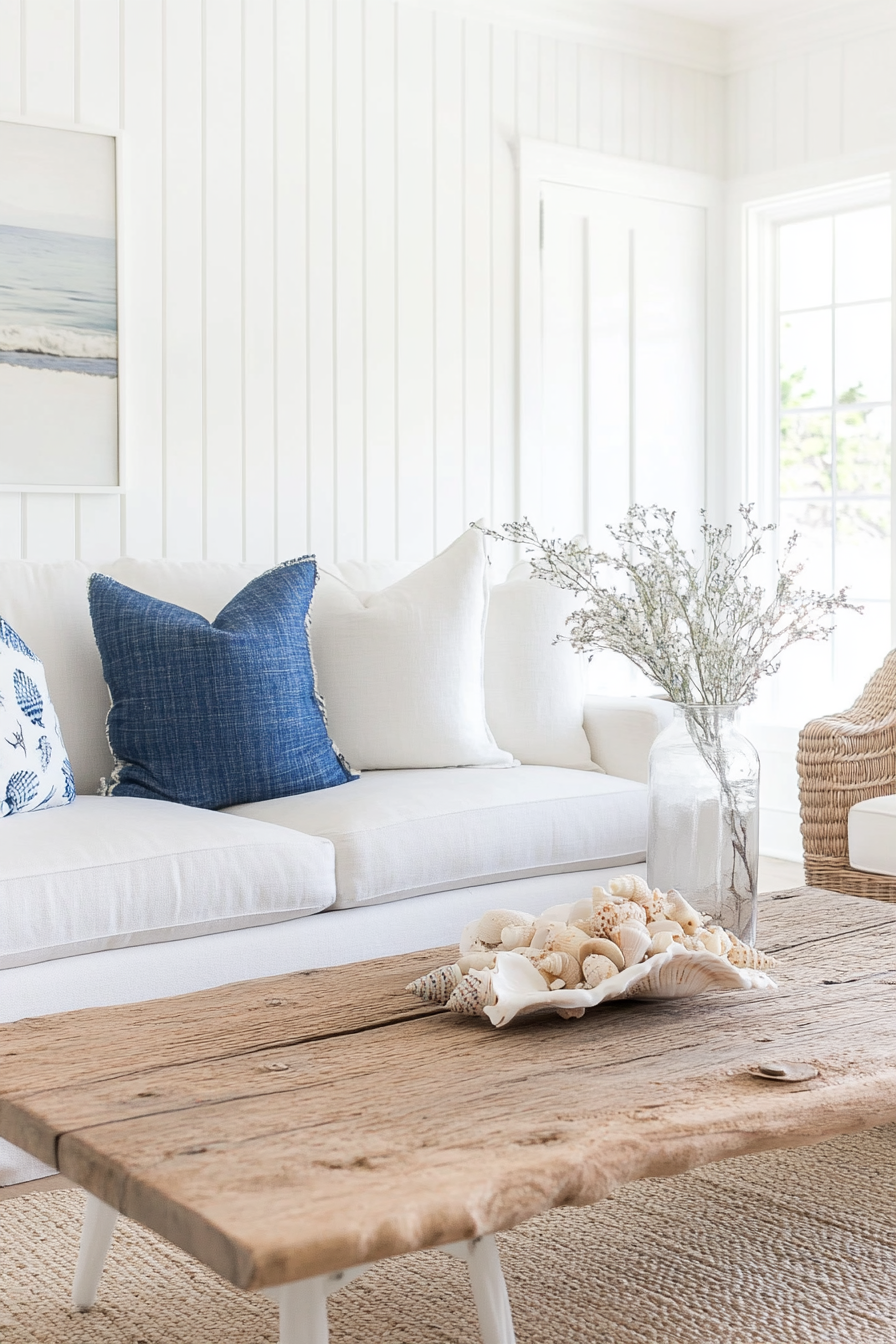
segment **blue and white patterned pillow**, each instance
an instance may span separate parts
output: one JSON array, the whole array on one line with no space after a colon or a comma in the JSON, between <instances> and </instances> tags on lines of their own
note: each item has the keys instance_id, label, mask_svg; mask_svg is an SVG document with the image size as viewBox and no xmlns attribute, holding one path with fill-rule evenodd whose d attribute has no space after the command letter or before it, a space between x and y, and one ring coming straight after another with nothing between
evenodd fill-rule
<instances>
[{"instance_id":1,"label":"blue and white patterned pillow","mask_svg":"<svg viewBox=\"0 0 896 1344\"><path fill-rule=\"evenodd\" d=\"M64 745L56 714L49 697L44 670L41 662L11 626L0 616L0 817L69 804L75 799L74 778Z\"/></svg>"}]
</instances>

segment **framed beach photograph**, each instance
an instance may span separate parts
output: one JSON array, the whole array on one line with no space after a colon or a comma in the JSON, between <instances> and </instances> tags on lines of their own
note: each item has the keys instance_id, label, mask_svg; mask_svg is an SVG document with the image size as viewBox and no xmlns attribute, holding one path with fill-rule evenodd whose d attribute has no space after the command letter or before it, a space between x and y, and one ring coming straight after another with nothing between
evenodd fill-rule
<instances>
[{"instance_id":1,"label":"framed beach photograph","mask_svg":"<svg viewBox=\"0 0 896 1344\"><path fill-rule=\"evenodd\" d=\"M119 429L117 235L116 223L116 136L0 120L0 490L115 491L121 488Z\"/></svg>"}]
</instances>

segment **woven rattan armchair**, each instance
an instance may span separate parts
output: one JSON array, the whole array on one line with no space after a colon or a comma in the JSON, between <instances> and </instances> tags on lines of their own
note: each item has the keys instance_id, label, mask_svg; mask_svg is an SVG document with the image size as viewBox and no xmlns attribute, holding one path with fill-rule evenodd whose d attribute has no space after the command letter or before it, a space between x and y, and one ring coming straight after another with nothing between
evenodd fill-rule
<instances>
[{"instance_id":1,"label":"woven rattan armchair","mask_svg":"<svg viewBox=\"0 0 896 1344\"><path fill-rule=\"evenodd\" d=\"M854 704L845 712L810 721L800 733L797 758L806 882L812 886L896 903L896 878L853 870L849 863L847 825L850 807L867 799L896 793L896 649L890 653Z\"/></svg>"}]
</instances>

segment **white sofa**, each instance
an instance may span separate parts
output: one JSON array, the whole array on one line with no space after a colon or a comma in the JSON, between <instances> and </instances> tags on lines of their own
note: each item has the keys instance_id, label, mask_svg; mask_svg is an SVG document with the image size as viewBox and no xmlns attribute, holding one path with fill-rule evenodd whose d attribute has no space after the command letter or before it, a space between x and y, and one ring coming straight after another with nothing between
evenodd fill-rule
<instances>
[{"instance_id":1,"label":"white sofa","mask_svg":"<svg viewBox=\"0 0 896 1344\"><path fill-rule=\"evenodd\" d=\"M112 765L103 725L109 702L87 608L88 564L4 562L0 564L0 612L41 657L75 775L78 796L73 805L0 820L0 1020L188 992L239 979L350 961L449 943L472 916L495 904L537 911L562 900L574 899L617 871L640 870L645 848L647 755L670 707L651 699L586 698L583 723L598 771L525 764L513 769L374 770L339 788L214 812L141 799L97 797L98 782ZM209 564L167 566L165 597L212 616L260 567ZM0 1151L0 1185L25 1180L48 1170L6 1145ZM353 564L342 567L343 576L361 588L390 583L401 569ZM123 560L100 568L141 587L139 564Z\"/></svg>"}]
</instances>

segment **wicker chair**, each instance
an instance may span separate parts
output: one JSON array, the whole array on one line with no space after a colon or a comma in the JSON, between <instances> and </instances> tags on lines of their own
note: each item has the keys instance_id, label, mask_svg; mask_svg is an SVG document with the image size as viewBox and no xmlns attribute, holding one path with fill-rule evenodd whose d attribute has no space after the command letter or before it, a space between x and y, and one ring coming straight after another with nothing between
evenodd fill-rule
<instances>
[{"instance_id":1,"label":"wicker chair","mask_svg":"<svg viewBox=\"0 0 896 1344\"><path fill-rule=\"evenodd\" d=\"M847 824L850 807L862 800L896 793L896 649L890 653L854 704L845 712L810 721L800 733L797 759L806 882L812 886L896 903L896 878L858 871L849 865Z\"/></svg>"}]
</instances>

